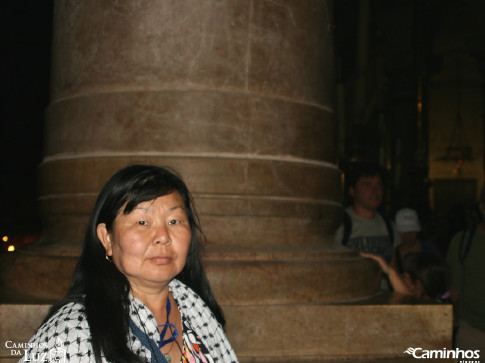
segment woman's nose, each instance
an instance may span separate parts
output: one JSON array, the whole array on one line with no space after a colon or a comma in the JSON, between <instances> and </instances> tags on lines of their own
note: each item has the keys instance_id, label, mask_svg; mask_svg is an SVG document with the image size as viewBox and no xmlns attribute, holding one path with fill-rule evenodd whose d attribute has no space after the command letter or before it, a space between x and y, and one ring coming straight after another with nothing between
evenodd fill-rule
<instances>
[{"instance_id":1,"label":"woman's nose","mask_svg":"<svg viewBox=\"0 0 485 363\"><path fill-rule=\"evenodd\" d=\"M167 245L171 243L171 238L167 226L163 225L159 226L158 226L155 233L154 240L156 244L160 244Z\"/></svg>"}]
</instances>

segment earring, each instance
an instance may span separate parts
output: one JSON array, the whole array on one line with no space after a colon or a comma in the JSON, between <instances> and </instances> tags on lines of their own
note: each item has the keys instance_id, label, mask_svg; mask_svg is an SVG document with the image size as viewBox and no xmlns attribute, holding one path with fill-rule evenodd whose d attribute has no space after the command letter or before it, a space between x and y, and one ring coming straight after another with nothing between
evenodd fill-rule
<instances>
[{"instance_id":1,"label":"earring","mask_svg":"<svg viewBox=\"0 0 485 363\"><path fill-rule=\"evenodd\" d=\"M105 257L108 262L112 262L112 260L111 255L110 257L107 253L105 256Z\"/></svg>"}]
</instances>

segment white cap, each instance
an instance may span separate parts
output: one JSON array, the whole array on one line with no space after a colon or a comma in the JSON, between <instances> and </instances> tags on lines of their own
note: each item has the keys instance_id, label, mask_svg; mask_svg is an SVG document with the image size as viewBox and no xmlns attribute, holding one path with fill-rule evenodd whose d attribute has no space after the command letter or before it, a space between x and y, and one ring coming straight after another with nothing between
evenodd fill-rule
<instances>
[{"instance_id":1,"label":"white cap","mask_svg":"<svg viewBox=\"0 0 485 363\"><path fill-rule=\"evenodd\" d=\"M407 208L403 208L396 213L395 223L397 228L398 232L417 232L421 231L421 227L419 221L418 216L415 210Z\"/></svg>"}]
</instances>

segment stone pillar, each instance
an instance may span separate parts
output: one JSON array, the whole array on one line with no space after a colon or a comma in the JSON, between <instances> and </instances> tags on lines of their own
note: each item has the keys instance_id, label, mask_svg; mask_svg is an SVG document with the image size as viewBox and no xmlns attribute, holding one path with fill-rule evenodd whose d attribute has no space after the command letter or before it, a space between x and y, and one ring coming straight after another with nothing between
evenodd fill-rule
<instances>
[{"instance_id":1,"label":"stone pillar","mask_svg":"<svg viewBox=\"0 0 485 363\"><path fill-rule=\"evenodd\" d=\"M184 177L194 195L209 242L206 257L208 269L220 299L229 303L271 303L351 299L372 294L377 285L346 278L351 271L366 277L369 264L358 260L340 260L351 255L333 247L332 234L340 220L341 176L336 164L335 121L331 103L333 88L329 1L298 1L153 1L142 4L138 1L104 2L86 0L55 2L51 101L46 117L45 156L40 168L40 200L45 226L40 241L26 251L31 259L48 255L53 262L49 271L46 262L31 270L31 276L38 283L30 292L48 299L62 295L69 278L40 281L38 269L48 274L58 270L57 256L68 265L79 253L88 214L101 187L110 175L123 166L134 163L150 163L173 167Z\"/></svg>"},{"instance_id":2,"label":"stone pillar","mask_svg":"<svg viewBox=\"0 0 485 363\"><path fill-rule=\"evenodd\" d=\"M276 312L277 330L298 335L300 329L307 337L308 327L301 327L303 321L311 322L315 304L361 299L377 292L379 279L376 265L334 245L332 235L341 218L341 175L336 165L336 128L333 107L332 46L330 34L330 1L319 0L291 1L241 0L120 1L70 0L55 3L52 95L46 118L45 158L40 167L41 204L45 223L44 235L36 245L16 255L17 259L29 260L30 271L15 271L31 277L22 279L21 288L39 297L57 298L66 290L70 269L79 251L88 214L102 185L118 169L131 163L148 163L173 167L183 176L193 194L208 240L204 259L216 297L226 311L228 333L242 361L282 361L282 355L294 362L306 352L315 355L314 340L298 340L299 350L281 352L268 338L267 320Z\"/></svg>"}]
</instances>

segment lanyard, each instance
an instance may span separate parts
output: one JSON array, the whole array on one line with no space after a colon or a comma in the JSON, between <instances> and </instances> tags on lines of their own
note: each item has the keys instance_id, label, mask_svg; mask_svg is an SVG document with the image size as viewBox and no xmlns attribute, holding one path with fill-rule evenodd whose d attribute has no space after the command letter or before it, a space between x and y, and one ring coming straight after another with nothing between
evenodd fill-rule
<instances>
[{"instance_id":1,"label":"lanyard","mask_svg":"<svg viewBox=\"0 0 485 363\"><path fill-rule=\"evenodd\" d=\"M174 341L177 337L178 335L178 331L174 324L170 323L169 320L169 315L171 311L171 303L169 298L167 296L166 312L167 320L165 324L159 325L157 326L160 327L164 327L160 335L160 339L159 348L161 348L167 344ZM168 327L172 327L174 330L171 335L168 339L162 340L162 339L165 335L167 331Z\"/></svg>"},{"instance_id":2,"label":"lanyard","mask_svg":"<svg viewBox=\"0 0 485 363\"><path fill-rule=\"evenodd\" d=\"M129 325L132 331L135 336L139 339L143 346L145 346L152 354L152 363L167 363L167 359L165 357L157 347L156 343L151 339L144 333L138 327L130 317Z\"/></svg>"}]
</instances>

